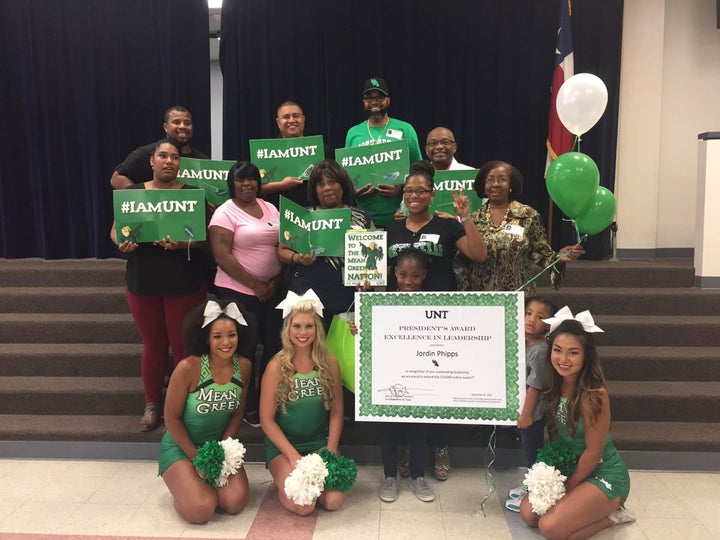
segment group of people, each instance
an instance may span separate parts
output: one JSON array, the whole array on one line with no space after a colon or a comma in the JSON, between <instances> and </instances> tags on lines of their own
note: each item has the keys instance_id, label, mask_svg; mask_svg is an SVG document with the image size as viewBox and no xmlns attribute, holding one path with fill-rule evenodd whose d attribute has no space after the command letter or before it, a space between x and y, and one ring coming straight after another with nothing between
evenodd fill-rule
<instances>
[{"instance_id":1,"label":"group of people","mask_svg":"<svg viewBox=\"0 0 720 540\"><path fill-rule=\"evenodd\" d=\"M307 181L291 177L263 185L259 169L250 162L236 162L227 177L229 200L209 212L208 244L165 238L142 244L119 240L113 224L110 235L127 258L127 301L143 341L142 370L146 404L139 429L152 432L164 417L167 429L161 448L160 473L173 495L177 512L190 522L205 522L218 507L236 513L246 505L249 492L245 472L235 474L226 486L212 490L191 463L203 441L235 436L243 419L265 430L266 463L278 487L280 501L288 510L303 515L313 510L316 504L298 506L284 494L283 485L301 455L325 447L337 453L344 419L343 392L338 364L323 342L333 316L351 310L356 287L343 286L343 258L299 252L278 242L278 198L281 194L313 210L350 208L352 228L386 228L389 266L387 291L521 291L532 297L536 285L531 278L540 268L553 265L552 282L557 288L565 265L585 253L579 244L554 251L547 241L539 213L518 200L523 191L523 175L511 164L494 160L479 168L472 189L486 202L473 212L465 192L453 193L454 215L431 212L435 170L471 168L456 161L457 144L450 129L439 126L428 133L425 146L427 161L422 160L417 135L410 124L388 116L390 97L387 82L375 76L364 83L362 97L368 119L347 130L346 146L370 145L407 138L412 164L402 185L354 187L346 171L330 158L315 164ZM545 420L551 436L573 442L582 453L576 471L568 481L568 495L540 519L527 505L522 489L510 494L525 521L556 537L555 514L571 534L601 529L625 499L628 491L604 490L596 477L599 456L604 461L610 417L607 394L591 336L569 321L550 334L548 351L543 351L546 327L539 320L553 316L554 306L534 297L526 306L526 337L528 341L528 395L518 422L530 465L544 438ZM382 426L381 446L384 474L378 496L391 503L398 497L398 474L411 477L412 492L422 501L434 500L433 486L424 479L426 444L434 449L433 476L446 481L451 471L446 425ZM167 111L164 126L168 138L134 151L117 169L110 180L115 189L189 189L177 179L181 156L205 157L191 147L192 117L186 109L175 106ZM305 117L299 104L288 100L277 108L277 126L283 138L304 136ZM319 496L316 502L329 509L340 507L344 494L330 491ZM300 297L284 317L277 308L288 291ZM216 266L212 283L207 283L209 253ZM200 406L202 398L228 401L221 405ZM550 375L545 381L538 366L544 366ZM398 461L397 445L408 450ZM592 513L583 513L585 504L592 504ZM209 284L215 299L206 300ZM401 200L408 211L398 214ZM172 364L168 366L168 349L172 349ZM607 498L603 505L594 489Z\"/></svg>"}]
</instances>

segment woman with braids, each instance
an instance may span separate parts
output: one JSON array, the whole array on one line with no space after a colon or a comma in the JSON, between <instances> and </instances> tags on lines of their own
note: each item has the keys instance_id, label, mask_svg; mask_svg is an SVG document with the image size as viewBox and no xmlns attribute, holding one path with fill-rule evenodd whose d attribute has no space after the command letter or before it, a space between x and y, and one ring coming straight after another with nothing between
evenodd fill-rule
<instances>
[{"instance_id":1,"label":"woman with braids","mask_svg":"<svg viewBox=\"0 0 720 540\"><path fill-rule=\"evenodd\" d=\"M343 425L342 387L338 362L327 350L322 320L323 306L311 288L302 296L289 292L287 298L277 306L283 310L284 321L281 332L282 350L270 360L262 379L260 398L260 422L265 435L265 461L277 487L281 504L291 512L303 516L312 512L318 503L329 511L339 508L345 497L345 492L326 490L309 505L295 504L285 493L285 480L293 471L301 456L326 448L336 454Z\"/></svg>"}]
</instances>

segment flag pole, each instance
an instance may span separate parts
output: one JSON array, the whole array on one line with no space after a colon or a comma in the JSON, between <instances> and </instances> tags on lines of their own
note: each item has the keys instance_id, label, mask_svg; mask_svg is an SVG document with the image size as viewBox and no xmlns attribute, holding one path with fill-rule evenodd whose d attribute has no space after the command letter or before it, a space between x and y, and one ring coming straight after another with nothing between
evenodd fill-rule
<instances>
[{"instance_id":1,"label":"flag pole","mask_svg":"<svg viewBox=\"0 0 720 540\"><path fill-rule=\"evenodd\" d=\"M545 171L545 176L552 161L562 154L571 151L574 145L574 136L564 127L558 116L556 106L557 93L564 82L574 75L574 60L572 40L571 15L572 8L570 0L560 0L560 15L555 53L554 68L552 80L549 112L547 146L547 155ZM550 197L548 208L548 225L547 230L548 240L551 244L552 236L554 203Z\"/></svg>"}]
</instances>

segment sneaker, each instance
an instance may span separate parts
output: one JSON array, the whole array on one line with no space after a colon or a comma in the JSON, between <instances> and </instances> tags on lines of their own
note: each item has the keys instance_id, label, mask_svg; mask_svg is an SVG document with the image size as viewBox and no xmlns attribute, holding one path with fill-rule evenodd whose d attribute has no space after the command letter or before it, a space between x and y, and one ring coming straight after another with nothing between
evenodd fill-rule
<instances>
[{"instance_id":1,"label":"sneaker","mask_svg":"<svg viewBox=\"0 0 720 540\"><path fill-rule=\"evenodd\" d=\"M258 411L246 411L244 418L245 423L249 425L254 428L259 428L261 424L260 425L259 415Z\"/></svg>"},{"instance_id":2,"label":"sneaker","mask_svg":"<svg viewBox=\"0 0 720 540\"><path fill-rule=\"evenodd\" d=\"M636 519L634 515L628 509L621 505L618 509L611 513L608 517L615 525L623 523L627 523L634 522Z\"/></svg>"},{"instance_id":3,"label":"sneaker","mask_svg":"<svg viewBox=\"0 0 720 540\"><path fill-rule=\"evenodd\" d=\"M397 467L398 472L401 477L405 478L409 477L409 455L408 448L404 447L400 453L398 460Z\"/></svg>"},{"instance_id":4,"label":"sneaker","mask_svg":"<svg viewBox=\"0 0 720 540\"><path fill-rule=\"evenodd\" d=\"M418 499L424 502L430 502L435 499L435 495L433 489L429 483L421 476L411 480L411 486L413 491Z\"/></svg>"},{"instance_id":5,"label":"sneaker","mask_svg":"<svg viewBox=\"0 0 720 540\"><path fill-rule=\"evenodd\" d=\"M505 508L513 512L520 512L520 504L522 500L522 498L516 498L510 497L512 498L508 498L505 502Z\"/></svg>"},{"instance_id":6,"label":"sneaker","mask_svg":"<svg viewBox=\"0 0 720 540\"><path fill-rule=\"evenodd\" d=\"M509 498L514 499L522 499L527 493L527 487L523 485L517 487L510 490L509 490L508 494Z\"/></svg>"},{"instance_id":7,"label":"sneaker","mask_svg":"<svg viewBox=\"0 0 720 540\"><path fill-rule=\"evenodd\" d=\"M393 477L386 477L383 481L380 487L379 492L379 497L382 501L387 502L394 502L398 496L398 492L397 479Z\"/></svg>"}]
</instances>

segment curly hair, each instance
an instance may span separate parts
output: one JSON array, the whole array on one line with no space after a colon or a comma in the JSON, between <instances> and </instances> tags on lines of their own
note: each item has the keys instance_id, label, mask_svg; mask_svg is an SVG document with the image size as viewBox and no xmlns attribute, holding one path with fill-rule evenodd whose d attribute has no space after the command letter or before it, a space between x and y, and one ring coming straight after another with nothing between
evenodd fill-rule
<instances>
[{"instance_id":1,"label":"curly hair","mask_svg":"<svg viewBox=\"0 0 720 540\"><path fill-rule=\"evenodd\" d=\"M209 335L213 325L209 324L202 328L205 308L210 299L191 311L186 318L183 325L183 341L187 354L201 356L209 353ZM244 357L253 358L255 346L255 333L252 319L242 306L236 303L249 326L242 325L223 313L217 319L225 318L231 320L235 325L238 337L238 346L235 353ZM217 300L222 311L232 302L227 300Z\"/></svg>"},{"instance_id":2,"label":"curly hair","mask_svg":"<svg viewBox=\"0 0 720 540\"><path fill-rule=\"evenodd\" d=\"M505 167L509 174L511 191L509 193L509 200L515 200L522 194L524 185L524 179L522 173L514 166L506 162L495 160L486 163L479 169L473 184L473 189L481 199L485 196L485 179L492 170L498 167Z\"/></svg>"},{"instance_id":3,"label":"curly hair","mask_svg":"<svg viewBox=\"0 0 720 540\"><path fill-rule=\"evenodd\" d=\"M602 407L602 393L606 391L606 382L594 342L592 334L585 332L581 324L575 320L564 320L548 337L548 350L546 360L547 365L545 387L543 394L546 400L545 413L549 433L557 433L557 423L556 412L560 403L563 379L551 365L551 358L553 346L557 337L562 334L567 334L577 337L583 347L584 359L582 368L578 375L571 395L568 399L567 418L565 425L570 435L574 434L584 406L588 406L592 423L596 421Z\"/></svg>"},{"instance_id":4,"label":"curly hair","mask_svg":"<svg viewBox=\"0 0 720 540\"><path fill-rule=\"evenodd\" d=\"M312 316L315 323L316 335L312 344L311 355L314 367L317 371L322 391L324 406L327 411L331 410L334 399L333 380L328 357L329 353L325 343L325 333L321 318L314 310L313 306L308 300L301 300L296 303L291 312L284 320L281 332L282 350L277 354L280 370L280 381L278 391L278 403L282 412L286 414L288 402L292 401L289 394L295 390L295 375L296 371L293 362L295 348L291 341L289 333L293 318L298 314L308 314Z\"/></svg>"}]
</instances>

